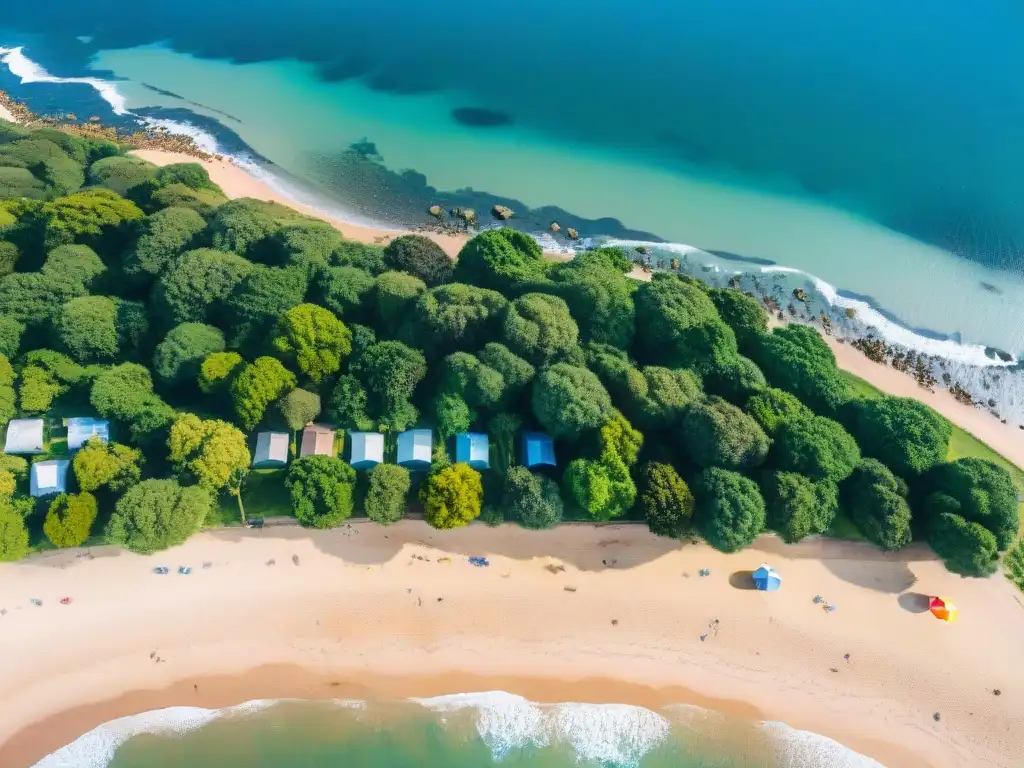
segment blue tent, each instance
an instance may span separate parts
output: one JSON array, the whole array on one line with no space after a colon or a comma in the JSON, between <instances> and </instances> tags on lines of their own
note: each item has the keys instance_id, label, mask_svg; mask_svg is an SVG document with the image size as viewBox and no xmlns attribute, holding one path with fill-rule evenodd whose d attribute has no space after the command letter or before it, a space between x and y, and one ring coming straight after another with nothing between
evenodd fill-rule
<instances>
[{"instance_id":1,"label":"blue tent","mask_svg":"<svg viewBox=\"0 0 1024 768\"><path fill-rule=\"evenodd\" d=\"M487 434L475 433L458 433L456 437L456 462L469 464L473 469L487 469L489 465L489 443Z\"/></svg>"},{"instance_id":2,"label":"blue tent","mask_svg":"<svg viewBox=\"0 0 1024 768\"><path fill-rule=\"evenodd\" d=\"M67 419L68 437L68 449L72 451L79 450L91 437L97 437L104 443L109 442L110 436L109 421L87 417L76 417Z\"/></svg>"},{"instance_id":3,"label":"blue tent","mask_svg":"<svg viewBox=\"0 0 1024 768\"><path fill-rule=\"evenodd\" d=\"M397 447L397 464L413 469L429 469L432 462L432 432L428 429L414 429L399 433Z\"/></svg>"},{"instance_id":4,"label":"blue tent","mask_svg":"<svg viewBox=\"0 0 1024 768\"><path fill-rule=\"evenodd\" d=\"M782 579L776 570L766 564L762 564L752 575L753 582L758 590L767 591L774 591L780 588Z\"/></svg>"},{"instance_id":5,"label":"blue tent","mask_svg":"<svg viewBox=\"0 0 1024 768\"><path fill-rule=\"evenodd\" d=\"M536 432L527 432L522 435L522 464L528 468L544 465L555 467L556 463L553 440L548 434Z\"/></svg>"}]
</instances>

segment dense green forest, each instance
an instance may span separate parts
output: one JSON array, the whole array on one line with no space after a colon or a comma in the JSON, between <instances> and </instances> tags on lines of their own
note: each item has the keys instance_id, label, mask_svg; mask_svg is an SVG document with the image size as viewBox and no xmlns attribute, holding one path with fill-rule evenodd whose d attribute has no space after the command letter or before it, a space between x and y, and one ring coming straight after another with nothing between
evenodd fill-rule
<instances>
[{"instance_id":1,"label":"dense green forest","mask_svg":"<svg viewBox=\"0 0 1024 768\"><path fill-rule=\"evenodd\" d=\"M698 535L725 552L744 548L766 529L791 542L830 530L839 517L886 550L925 539L954 572L987 576L1018 534L1018 494L1008 470L982 458L947 459L953 427L917 400L856 393L816 329L793 324L770 331L762 303L738 290L713 288L683 275L662 273L645 282L627 277L632 262L620 249L596 249L564 262L545 259L534 239L509 228L485 230L467 243L455 263L425 236L405 235L381 248L345 240L330 226L277 204L225 198L198 163L155 167L109 143L46 129L29 131L0 121L0 419L42 416L46 422L46 453L33 459L72 458L69 492L39 500L28 495L28 463L18 456L0 456L0 559L15 560L43 542L70 547L99 536L142 553L170 547L239 506L252 484L306 526L332 527L356 512L388 525L416 506L439 529L464 525L476 518L543 529L564 519L645 520L655 534L679 538ZM433 469L413 474L391 462L358 474L339 456L293 457L287 468L267 475L250 472L255 431L270 428L296 432L313 419L347 430L397 432L419 425L435 430ZM453 434L472 429L491 436L491 469L482 472L450 461L445 448ZM555 438L558 468L537 473L516 465L522 430L543 430ZM70 457L60 428L70 416L99 416L112 422L112 442L91 441Z\"/></svg>"}]
</instances>

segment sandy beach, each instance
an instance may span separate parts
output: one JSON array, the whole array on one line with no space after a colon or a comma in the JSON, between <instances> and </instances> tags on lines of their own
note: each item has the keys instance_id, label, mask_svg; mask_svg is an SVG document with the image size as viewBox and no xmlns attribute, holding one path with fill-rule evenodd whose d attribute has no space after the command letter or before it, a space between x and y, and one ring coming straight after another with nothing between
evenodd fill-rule
<instances>
[{"instance_id":1,"label":"sandy beach","mask_svg":"<svg viewBox=\"0 0 1024 768\"><path fill-rule=\"evenodd\" d=\"M1012 766L1024 751L1019 715L1024 699L1024 670L1019 663L1024 626L1021 597L1004 579L964 580L950 574L922 547L888 556L870 545L814 540L792 547L765 536L750 550L734 555L654 537L641 526L568 525L547 533L479 525L443 534L420 522L405 521L388 529L361 522L330 531L277 528L207 532L170 551L147 559L112 548L60 551L0 566L0 629L9 652L0 656L0 765L21 768L111 718L172 705L221 707L256 698L408 697L500 688L539 701L610 701L639 704L690 703L754 719L776 720L828 736L889 766ZM953 595L962 612L960 621L946 626L921 609L926 594ZM784 576L783 590L770 594L749 590L749 571L768 559ZM467 555L487 555L490 568L470 567ZM838 608L829 614L811 600L820 593ZM167 577L151 573L157 563L172 567ZM175 575L177 565L192 565L191 576Z\"/></svg>"},{"instance_id":2,"label":"sandy beach","mask_svg":"<svg viewBox=\"0 0 1024 768\"><path fill-rule=\"evenodd\" d=\"M986 411L957 402L948 391L939 389L932 393L920 388L912 378L887 366L871 361L856 349L826 337L835 354L840 367L862 378L884 392L921 400L992 448L1019 467L1024 468L1024 433L1015 425L1002 423ZM212 180L219 185L229 198L248 197L282 203L311 216L327 220L348 238L366 243L386 243L389 238L409 233L399 230L374 229L351 224L339 219L326 216L315 208L294 201L227 160L203 160ZM196 162L195 157L158 150L139 150L132 153L158 165L181 162ZM450 255L455 257L468 237L434 233L422 233L436 241ZM633 276L643 279L650 276L636 269ZM553 258L566 258L561 255L549 254Z\"/></svg>"}]
</instances>

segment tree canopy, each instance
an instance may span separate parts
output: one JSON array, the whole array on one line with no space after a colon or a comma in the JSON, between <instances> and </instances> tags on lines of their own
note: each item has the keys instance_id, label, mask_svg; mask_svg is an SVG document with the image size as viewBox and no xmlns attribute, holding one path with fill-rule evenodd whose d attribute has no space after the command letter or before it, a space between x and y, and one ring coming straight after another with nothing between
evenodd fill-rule
<instances>
[{"instance_id":1,"label":"tree canopy","mask_svg":"<svg viewBox=\"0 0 1024 768\"><path fill-rule=\"evenodd\" d=\"M558 485L550 478L533 473L525 467L513 467L506 476L506 483L501 503L505 516L511 519L518 519L524 527L534 529L550 528L561 522L563 511L563 504Z\"/></svg>"},{"instance_id":2,"label":"tree canopy","mask_svg":"<svg viewBox=\"0 0 1024 768\"><path fill-rule=\"evenodd\" d=\"M909 477L919 475L946 460L953 427L949 421L919 401L909 398L884 396L857 402L854 407L853 432L866 455L878 459L897 473Z\"/></svg>"},{"instance_id":3,"label":"tree canopy","mask_svg":"<svg viewBox=\"0 0 1024 768\"><path fill-rule=\"evenodd\" d=\"M169 458L178 471L213 493L229 487L237 487L249 469L252 460L245 434L229 423L214 419L202 419L192 414L185 414L176 418L171 425L168 444Z\"/></svg>"},{"instance_id":4,"label":"tree canopy","mask_svg":"<svg viewBox=\"0 0 1024 768\"><path fill-rule=\"evenodd\" d=\"M542 426L555 437L576 438L586 431L600 427L610 417L612 408L610 397L595 374L587 369L563 363L557 363L546 368L535 378L533 386L533 410Z\"/></svg>"},{"instance_id":5,"label":"tree canopy","mask_svg":"<svg viewBox=\"0 0 1024 768\"><path fill-rule=\"evenodd\" d=\"M397 237L390 241L384 249L384 261L387 267L396 271L406 272L418 278L428 285L435 286L450 281L455 265L437 243L422 235L413 234Z\"/></svg>"},{"instance_id":6,"label":"tree canopy","mask_svg":"<svg viewBox=\"0 0 1024 768\"><path fill-rule=\"evenodd\" d=\"M772 463L781 470L801 473L815 480L829 479L833 482L840 482L850 475L861 459L857 442L839 423L825 417L812 415L784 422L777 430L771 456Z\"/></svg>"},{"instance_id":7,"label":"tree canopy","mask_svg":"<svg viewBox=\"0 0 1024 768\"><path fill-rule=\"evenodd\" d=\"M568 305L560 298L544 294L532 293L519 297L506 307L503 324L503 340L511 351L535 365L540 365L566 359L578 348L579 329L569 310Z\"/></svg>"},{"instance_id":8,"label":"tree canopy","mask_svg":"<svg viewBox=\"0 0 1024 768\"><path fill-rule=\"evenodd\" d=\"M247 365L235 376L230 385L231 394L235 410L240 422L245 429L251 430L262 420L268 406L296 387L297 382L296 377L275 358L263 356Z\"/></svg>"},{"instance_id":9,"label":"tree canopy","mask_svg":"<svg viewBox=\"0 0 1024 768\"><path fill-rule=\"evenodd\" d=\"M93 492L104 486L115 492L123 492L140 481L143 458L141 451L134 447L111 442L105 442L95 437L88 440L74 455L73 466L75 477L81 490L85 492Z\"/></svg>"},{"instance_id":10,"label":"tree canopy","mask_svg":"<svg viewBox=\"0 0 1024 768\"><path fill-rule=\"evenodd\" d=\"M684 412L680 433L682 444L690 458L700 467L716 466L736 470L749 470L760 466L766 458L771 441L757 423L740 409L720 398L712 397L703 402L692 403Z\"/></svg>"},{"instance_id":11,"label":"tree canopy","mask_svg":"<svg viewBox=\"0 0 1024 768\"><path fill-rule=\"evenodd\" d=\"M315 528L331 528L351 516L353 509L353 495L355 480L355 471L343 461L332 456L314 455L296 459L289 465L286 483L291 496L291 502L297 518L302 525Z\"/></svg>"},{"instance_id":12,"label":"tree canopy","mask_svg":"<svg viewBox=\"0 0 1024 768\"><path fill-rule=\"evenodd\" d=\"M467 242L460 251L453 279L501 292L507 292L518 284L527 284L543 280L549 265L544 259L540 248L536 241L520 232L507 228L486 230Z\"/></svg>"},{"instance_id":13,"label":"tree canopy","mask_svg":"<svg viewBox=\"0 0 1024 768\"><path fill-rule=\"evenodd\" d=\"M677 539L682 538L690 532L695 500L688 486L671 465L657 462L647 462L640 470L640 490L638 504L652 533Z\"/></svg>"},{"instance_id":14,"label":"tree canopy","mask_svg":"<svg viewBox=\"0 0 1024 768\"><path fill-rule=\"evenodd\" d=\"M841 486L841 500L843 509L860 532L868 539L886 550L898 550L911 543L911 510L907 500L908 489L906 483L898 478L884 465L875 459L866 458L859 463L849 478Z\"/></svg>"},{"instance_id":15,"label":"tree canopy","mask_svg":"<svg viewBox=\"0 0 1024 768\"><path fill-rule=\"evenodd\" d=\"M96 499L91 493L84 492L79 494L60 494L50 503L43 525L44 534L55 547L76 547L84 544L89 537L92 526L98 514L98 507Z\"/></svg>"},{"instance_id":16,"label":"tree canopy","mask_svg":"<svg viewBox=\"0 0 1024 768\"><path fill-rule=\"evenodd\" d=\"M423 483L419 492L420 500L424 507L426 521L432 526L439 529L448 529L465 526L480 515L483 495L483 487L480 473L465 464L453 464L429 475Z\"/></svg>"},{"instance_id":17,"label":"tree canopy","mask_svg":"<svg viewBox=\"0 0 1024 768\"><path fill-rule=\"evenodd\" d=\"M726 552L733 552L746 547L764 530L766 523L766 512L764 500L755 482L740 474L717 467L712 467L700 473L695 484L695 521L706 541L717 549Z\"/></svg>"},{"instance_id":18,"label":"tree canopy","mask_svg":"<svg viewBox=\"0 0 1024 768\"><path fill-rule=\"evenodd\" d=\"M300 304L284 312L279 319L270 343L277 354L287 361L293 362L299 370L317 383L340 369L342 359L352 351L352 333L331 311L312 304Z\"/></svg>"},{"instance_id":19,"label":"tree canopy","mask_svg":"<svg viewBox=\"0 0 1024 768\"><path fill-rule=\"evenodd\" d=\"M180 486L175 480L149 479L140 482L129 489L116 504L106 529L105 536L109 543L118 544L138 554L149 554L181 544L200 528L213 506L213 500L209 492L198 486Z\"/></svg>"},{"instance_id":20,"label":"tree canopy","mask_svg":"<svg viewBox=\"0 0 1024 768\"><path fill-rule=\"evenodd\" d=\"M382 525L391 525L404 517L406 509L406 498L411 486L409 471L404 467L393 464L378 464L370 471L365 501L365 510L368 517L375 522Z\"/></svg>"}]
</instances>

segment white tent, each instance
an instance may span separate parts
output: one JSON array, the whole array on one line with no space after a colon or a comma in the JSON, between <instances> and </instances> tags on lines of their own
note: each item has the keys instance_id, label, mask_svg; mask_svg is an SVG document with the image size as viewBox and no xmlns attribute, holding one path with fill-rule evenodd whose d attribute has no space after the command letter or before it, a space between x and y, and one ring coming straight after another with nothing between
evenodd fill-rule
<instances>
[{"instance_id":1,"label":"white tent","mask_svg":"<svg viewBox=\"0 0 1024 768\"><path fill-rule=\"evenodd\" d=\"M415 469L426 469L431 465L432 457L432 432L428 429L414 429L399 434L398 439L397 454L398 464Z\"/></svg>"},{"instance_id":2,"label":"white tent","mask_svg":"<svg viewBox=\"0 0 1024 768\"><path fill-rule=\"evenodd\" d=\"M376 432L351 432L350 436L351 446L351 455L350 464L357 469L369 469L378 464L383 463L384 459L384 435Z\"/></svg>"},{"instance_id":3,"label":"white tent","mask_svg":"<svg viewBox=\"0 0 1024 768\"><path fill-rule=\"evenodd\" d=\"M68 460L48 460L32 464L30 479L30 494L34 497L39 497L67 492L67 476L70 463Z\"/></svg>"},{"instance_id":4,"label":"white tent","mask_svg":"<svg viewBox=\"0 0 1024 768\"><path fill-rule=\"evenodd\" d=\"M15 419L9 423L7 433L4 452L14 454L36 454L44 452L44 423L42 419Z\"/></svg>"},{"instance_id":5,"label":"white tent","mask_svg":"<svg viewBox=\"0 0 1024 768\"><path fill-rule=\"evenodd\" d=\"M279 432L260 432L258 436L253 461L253 468L283 466L287 464L289 453L289 437L287 433Z\"/></svg>"}]
</instances>

